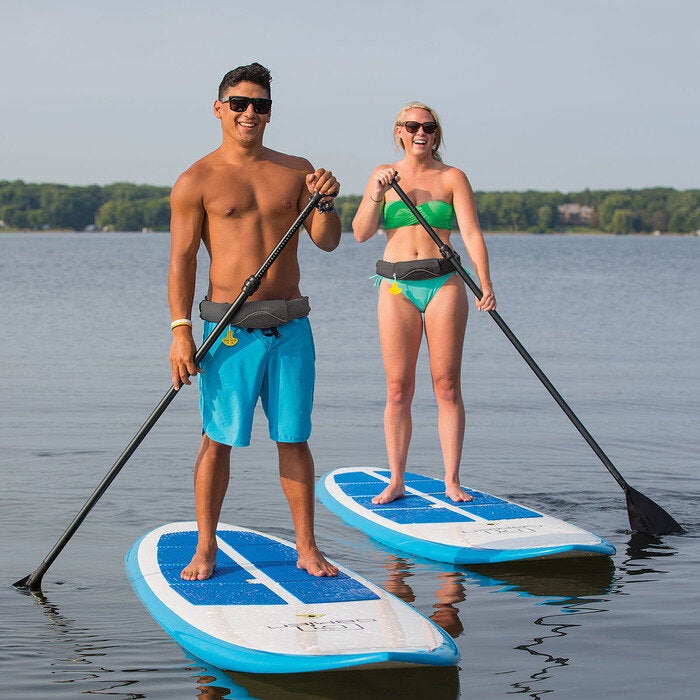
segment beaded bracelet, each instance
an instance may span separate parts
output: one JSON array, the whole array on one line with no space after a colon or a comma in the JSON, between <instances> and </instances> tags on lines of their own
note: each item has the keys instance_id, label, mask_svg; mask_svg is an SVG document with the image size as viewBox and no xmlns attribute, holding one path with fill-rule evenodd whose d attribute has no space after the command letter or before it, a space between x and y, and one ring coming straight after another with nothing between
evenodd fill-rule
<instances>
[{"instance_id":1,"label":"beaded bracelet","mask_svg":"<svg viewBox=\"0 0 700 700\"><path fill-rule=\"evenodd\" d=\"M192 329L192 320L185 318L173 320L170 326L171 331L175 329L176 327L181 326L188 326Z\"/></svg>"},{"instance_id":2,"label":"beaded bracelet","mask_svg":"<svg viewBox=\"0 0 700 700\"><path fill-rule=\"evenodd\" d=\"M330 202L326 203L319 201L317 205L317 208L320 213L327 213L336 212L333 201L332 199Z\"/></svg>"}]
</instances>

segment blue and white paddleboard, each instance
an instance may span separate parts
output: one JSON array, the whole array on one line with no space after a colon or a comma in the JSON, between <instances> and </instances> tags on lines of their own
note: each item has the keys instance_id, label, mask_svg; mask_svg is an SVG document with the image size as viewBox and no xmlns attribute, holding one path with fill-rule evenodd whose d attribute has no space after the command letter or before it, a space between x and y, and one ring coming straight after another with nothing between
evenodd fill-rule
<instances>
[{"instance_id":1,"label":"blue and white paddleboard","mask_svg":"<svg viewBox=\"0 0 700 700\"><path fill-rule=\"evenodd\" d=\"M444 481L410 472L405 475L406 497L381 505L372 505L372 498L380 493L389 482L390 473L388 469L365 467L351 467L333 470L317 482L316 493L321 502L345 521L380 542L402 551L428 559L456 564L483 564L530 559L615 554L615 548L603 538L563 521L509 501L473 489L465 489L474 499L468 502L455 503L445 495Z\"/></svg>"},{"instance_id":2,"label":"blue and white paddleboard","mask_svg":"<svg viewBox=\"0 0 700 700\"><path fill-rule=\"evenodd\" d=\"M214 577L204 581L183 581L179 572L189 563L196 546L197 530L194 521L166 524L146 534L131 547L126 558L126 568L131 585L155 620L189 653L207 663L225 670L259 673L291 673L362 667L395 667L409 665L455 666L460 655L452 639L438 626L393 595L341 566L338 577L315 577L296 567L297 553L294 545L284 540L249 529L222 524L217 528L218 552Z\"/></svg>"}]
</instances>

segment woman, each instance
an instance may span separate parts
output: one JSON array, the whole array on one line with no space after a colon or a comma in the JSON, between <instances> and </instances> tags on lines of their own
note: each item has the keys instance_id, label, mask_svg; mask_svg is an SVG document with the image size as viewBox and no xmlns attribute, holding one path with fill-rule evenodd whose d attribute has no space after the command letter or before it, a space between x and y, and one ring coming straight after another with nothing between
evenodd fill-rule
<instances>
[{"instance_id":1,"label":"woman","mask_svg":"<svg viewBox=\"0 0 700 700\"><path fill-rule=\"evenodd\" d=\"M381 347L387 382L387 397L384 418L385 435L391 476L390 484L372 501L378 504L390 502L405 495L404 477L412 429L411 405L415 387L415 370L424 328L428 346L431 377L438 408L438 429L445 470L445 493L453 501L469 501L472 497L460 487L459 472L465 427L465 415L460 376L463 344L468 310L467 294L463 282L448 260L443 259L436 244L392 189L392 181L397 181L445 243L449 241L454 216L484 294L476 303L478 310L489 311L497 308L489 272L487 248L479 225L472 189L466 175L456 168L444 164L438 150L443 139L438 114L424 103L411 102L400 111L394 125L394 142L405 154L397 163L379 165L371 175L353 223L354 236L360 242L366 241L376 233L383 212L387 241L382 261L377 262L379 286L378 315Z\"/></svg>"}]
</instances>

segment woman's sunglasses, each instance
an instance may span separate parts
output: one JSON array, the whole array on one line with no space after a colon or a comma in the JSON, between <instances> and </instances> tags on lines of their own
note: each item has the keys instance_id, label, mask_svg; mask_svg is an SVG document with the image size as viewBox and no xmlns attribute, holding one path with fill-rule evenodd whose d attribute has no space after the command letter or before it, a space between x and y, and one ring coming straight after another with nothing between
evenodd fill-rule
<instances>
[{"instance_id":1,"label":"woman's sunglasses","mask_svg":"<svg viewBox=\"0 0 700 700\"><path fill-rule=\"evenodd\" d=\"M404 126L409 133L414 134L418 132L419 128L423 127L423 131L427 134L432 134L436 132L438 128L438 124L436 122L432 121L422 123L414 121L408 121L397 124L400 126Z\"/></svg>"},{"instance_id":2,"label":"woman's sunglasses","mask_svg":"<svg viewBox=\"0 0 700 700\"><path fill-rule=\"evenodd\" d=\"M255 114L267 114L271 111L272 100L268 98L251 98L243 96L230 96L220 101L223 102L228 102L231 110L235 112L242 112L246 111L249 105L252 103Z\"/></svg>"}]
</instances>

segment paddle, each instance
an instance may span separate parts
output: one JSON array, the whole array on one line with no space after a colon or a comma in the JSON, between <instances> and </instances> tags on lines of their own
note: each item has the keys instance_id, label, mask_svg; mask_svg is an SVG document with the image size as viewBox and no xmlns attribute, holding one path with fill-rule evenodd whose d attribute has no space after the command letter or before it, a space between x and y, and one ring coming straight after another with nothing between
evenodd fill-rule
<instances>
[{"instance_id":1,"label":"paddle","mask_svg":"<svg viewBox=\"0 0 700 700\"><path fill-rule=\"evenodd\" d=\"M43 576L76 531L90 511L103 494L178 393L172 384L166 393L79 512L46 557L35 571L16 582L13 586L33 591L40 590ZM248 297L257 290L265 274L323 196L317 192L311 199L256 273L246 280L239 295L194 355L197 367Z\"/></svg>"},{"instance_id":2,"label":"paddle","mask_svg":"<svg viewBox=\"0 0 700 700\"><path fill-rule=\"evenodd\" d=\"M490 315L561 408L621 487L625 493L631 530L652 535L660 535L680 533L684 531L677 521L655 502L629 485L531 356L496 311L488 311ZM392 181L392 187L432 238L438 247L442 256L449 261L463 280L478 299L482 299L482 292L461 265L455 252L445 243L440 238L396 181Z\"/></svg>"}]
</instances>

